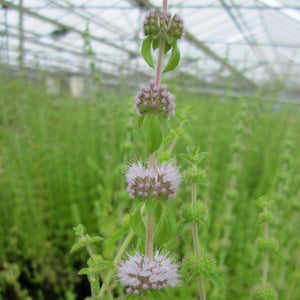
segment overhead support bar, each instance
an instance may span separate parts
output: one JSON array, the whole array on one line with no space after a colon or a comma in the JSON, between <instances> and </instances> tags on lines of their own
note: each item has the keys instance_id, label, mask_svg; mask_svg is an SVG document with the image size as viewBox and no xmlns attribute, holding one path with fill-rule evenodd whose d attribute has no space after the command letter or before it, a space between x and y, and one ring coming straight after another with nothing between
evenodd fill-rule
<instances>
[{"instance_id":1,"label":"overhead support bar","mask_svg":"<svg viewBox=\"0 0 300 300\"><path fill-rule=\"evenodd\" d=\"M31 16L55 25L61 28L65 29L69 31L74 32L83 37L85 37L86 33L73 27L54 20L45 16L43 16L37 13L23 7L22 8L7 1L1 0L0 0L0 4L2 4L8 7L10 7L14 9L19 10L24 13ZM127 53L132 57L136 57L137 53L136 52L123 47L108 41L108 40L99 37L94 35L88 34L91 39L107 45Z\"/></svg>"}]
</instances>

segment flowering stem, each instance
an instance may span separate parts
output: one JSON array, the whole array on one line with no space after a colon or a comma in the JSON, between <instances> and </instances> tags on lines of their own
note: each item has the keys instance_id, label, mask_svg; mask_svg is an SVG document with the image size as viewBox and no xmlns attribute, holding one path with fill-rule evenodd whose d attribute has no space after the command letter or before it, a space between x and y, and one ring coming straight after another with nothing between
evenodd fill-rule
<instances>
[{"instance_id":1,"label":"flowering stem","mask_svg":"<svg viewBox=\"0 0 300 300\"><path fill-rule=\"evenodd\" d=\"M269 260L269 255L267 252L264 256L263 273L263 285L265 286L267 283L268 272ZM265 222L264 231L265 239L268 239L268 236L269 226L268 222Z\"/></svg>"},{"instance_id":2,"label":"flowering stem","mask_svg":"<svg viewBox=\"0 0 300 300\"><path fill-rule=\"evenodd\" d=\"M192 227L194 244L194 248L197 259L201 258L200 257L200 251L199 244L198 231L197 224L193 222ZM198 281L198 285L200 297L201 300L206 300L205 289L203 278L204 277L199 277ZM192 205L194 206L196 205L197 197L197 185L196 183L192 183ZM197 170L197 166L198 165L194 164L193 167L195 170L196 172Z\"/></svg>"},{"instance_id":3,"label":"flowering stem","mask_svg":"<svg viewBox=\"0 0 300 300\"><path fill-rule=\"evenodd\" d=\"M147 227L147 231L146 236L147 234L146 241L146 257L149 257L147 258L152 259L153 249L153 239L154 215L153 213L148 213Z\"/></svg>"},{"instance_id":4,"label":"flowering stem","mask_svg":"<svg viewBox=\"0 0 300 300\"><path fill-rule=\"evenodd\" d=\"M153 249L153 245L154 223L154 214L152 213L148 213L147 227L146 236L146 256L150 259L152 259ZM158 60L157 62L156 75L155 84L158 88L160 86L162 70L162 64L164 48L164 42L165 42L164 38L161 38L159 44ZM152 153L151 153L149 158L150 162L150 169L151 169L155 170L156 166L156 153L154 152ZM167 9L167 0L163 0L163 4L162 13L166 13Z\"/></svg>"},{"instance_id":5,"label":"flowering stem","mask_svg":"<svg viewBox=\"0 0 300 300\"><path fill-rule=\"evenodd\" d=\"M113 297L110 289L106 281L102 272L100 270L99 273L100 277L103 282L104 286L105 284L108 292L108 295L110 300L113 300ZM95 255L94 254L90 246L88 245L87 244L86 248L91 258ZM91 285L92 295L92 299L95 300L96 300L96 296L94 291ZM94 274L92 274L91 278L94 279Z\"/></svg>"},{"instance_id":6,"label":"flowering stem","mask_svg":"<svg viewBox=\"0 0 300 300\"><path fill-rule=\"evenodd\" d=\"M118 252L113 262L114 265L116 265L119 261L123 255L130 242L134 236L134 234L132 230L130 230L130 231L125 239ZM106 290L106 286L108 286L114 272L114 269L110 269L110 270L105 278L105 283L107 284L102 285L102 286L98 295L99 298L101 299L104 295Z\"/></svg>"}]
</instances>

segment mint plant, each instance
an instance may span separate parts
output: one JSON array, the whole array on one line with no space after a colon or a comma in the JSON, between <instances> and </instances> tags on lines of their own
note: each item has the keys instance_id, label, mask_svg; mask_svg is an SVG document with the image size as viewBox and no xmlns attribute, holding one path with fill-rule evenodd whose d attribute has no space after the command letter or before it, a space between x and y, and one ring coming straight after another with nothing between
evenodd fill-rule
<instances>
[{"instance_id":1,"label":"mint plant","mask_svg":"<svg viewBox=\"0 0 300 300\"><path fill-rule=\"evenodd\" d=\"M278 243L276 239L269 237L269 224L274 221L274 216L270 210L271 202L268 198L268 196L261 196L256 202L263 210L259 217L260 223L264 224L263 225L263 229L264 233L263 237L257 238L255 245L256 249L253 256L253 262L259 253L263 254L263 263L262 268L263 272L262 279L262 283L257 285L253 287L250 294L253 300L274 300L278 299L278 294L272 285L268 283L269 263L270 255L275 255L282 260L284 260L278 249Z\"/></svg>"},{"instance_id":2,"label":"mint plant","mask_svg":"<svg viewBox=\"0 0 300 300\"><path fill-rule=\"evenodd\" d=\"M189 253L184 260L184 267L189 277L197 279L198 284L199 296L201 300L205 300L206 298L204 279L210 279L219 286L222 284L220 279L216 272L216 261L211 255L200 251L198 232L198 225L203 224L208 225L209 221L208 214L208 208L205 203L197 200L197 185L207 186L208 182L205 171L198 166L207 155L207 152L200 153L198 147L188 147L188 154L182 157L188 162L189 166L188 170L185 173L185 180L192 185L191 190L191 204L184 204L182 208L181 213L184 225L189 223L192 225L192 229L194 246L194 253Z\"/></svg>"}]
</instances>

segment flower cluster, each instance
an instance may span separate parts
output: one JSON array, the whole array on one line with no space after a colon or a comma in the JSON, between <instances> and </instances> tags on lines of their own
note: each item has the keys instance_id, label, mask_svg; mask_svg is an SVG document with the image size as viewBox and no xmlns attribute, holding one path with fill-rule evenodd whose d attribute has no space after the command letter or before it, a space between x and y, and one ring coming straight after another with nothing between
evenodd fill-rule
<instances>
[{"instance_id":1,"label":"flower cluster","mask_svg":"<svg viewBox=\"0 0 300 300\"><path fill-rule=\"evenodd\" d=\"M173 287L177 286L180 282L178 272L178 265L173 258L166 254L156 251L154 258L150 259L143 255L137 252L133 255L127 255L127 259L121 262L118 268L118 273L117 275L120 279L121 284L128 287L126 291L129 293L139 294L142 290L152 289L156 290L166 288L168 284Z\"/></svg>"},{"instance_id":2,"label":"flower cluster","mask_svg":"<svg viewBox=\"0 0 300 300\"><path fill-rule=\"evenodd\" d=\"M166 165L157 166L156 170L148 168L139 161L138 161L131 164L126 173L126 177L128 184L128 190L131 198L139 198L144 199L157 198L167 200L175 197L176 191L181 181L181 176L179 172L179 167L174 166L170 163Z\"/></svg>"},{"instance_id":3,"label":"flower cluster","mask_svg":"<svg viewBox=\"0 0 300 300\"><path fill-rule=\"evenodd\" d=\"M183 34L184 25L182 20L178 14L175 14L171 19L171 15L168 11L167 13L159 12L154 8L147 12L145 17L143 27L145 36L152 36L156 39L160 33L167 33L170 37L174 37L176 39L180 39Z\"/></svg>"},{"instance_id":4,"label":"flower cluster","mask_svg":"<svg viewBox=\"0 0 300 300\"><path fill-rule=\"evenodd\" d=\"M136 96L135 101L136 99L135 107L138 115L142 116L147 113L155 113L163 115L168 118L175 114L174 107L175 109L174 97L172 94L166 91L166 86L162 85L159 87L156 86L154 81L152 79L150 82L150 86L148 87L143 86Z\"/></svg>"}]
</instances>

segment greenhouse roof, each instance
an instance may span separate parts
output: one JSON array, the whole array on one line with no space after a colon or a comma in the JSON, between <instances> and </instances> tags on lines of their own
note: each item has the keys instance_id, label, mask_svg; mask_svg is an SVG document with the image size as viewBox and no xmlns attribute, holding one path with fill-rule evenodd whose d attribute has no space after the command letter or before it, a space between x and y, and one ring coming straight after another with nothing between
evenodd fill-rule
<instances>
[{"instance_id":1,"label":"greenhouse roof","mask_svg":"<svg viewBox=\"0 0 300 300\"><path fill-rule=\"evenodd\" d=\"M88 72L91 59L102 73L118 76L122 73L129 76L140 75L151 77L152 71L146 64L139 53L143 36L142 27L143 17L150 6L159 7L163 0L12 0L8 1L0 0L0 61L14 67L20 64L33 68L37 65L41 68L52 71L63 70L74 73ZM179 71L185 73L209 83L223 80L233 74L237 75L239 84L254 86L282 84L286 87L294 89L298 87L300 74L300 1L290 0L169 0L169 10L173 13L177 12L183 18L185 25L185 35L179 46L182 56Z\"/></svg>"}]
</instances>

